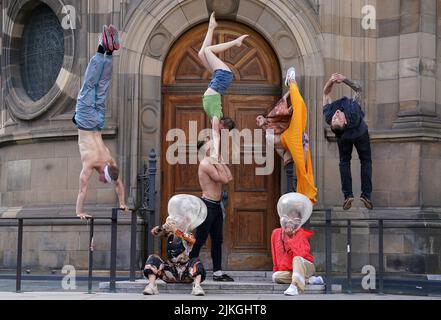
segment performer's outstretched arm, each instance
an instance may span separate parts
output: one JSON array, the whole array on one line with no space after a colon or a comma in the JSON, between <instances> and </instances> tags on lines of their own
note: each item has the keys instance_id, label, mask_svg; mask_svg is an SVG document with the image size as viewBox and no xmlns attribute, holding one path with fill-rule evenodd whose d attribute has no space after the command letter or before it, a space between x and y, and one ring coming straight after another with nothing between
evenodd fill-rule
<instances>
[{"instance_id":1,"label":"performer's outstretched arm","mask_svg":"<svg viewBox=\"0 0 441 320\"><path fill-rule=\"evenodd\" d=\"M93 169L83 165L83 168L80 174L79 181L79 192L77 197L76 208L76 215L82 219L90 218L91 216L86 214L84 211L84 203L87 193L89 181L93 171Z\"/></svg>"},{"instance_id":2,"label":"performer's outstretched arm","mask_svg":"<svg viewBox=\"0 0 441 320\"><path fill-rule=\"evenodd\" d=\"M362 87L357 83L356 83L349 79L344 76L343 75L344 79L342 82L349 86L353 90L358 93L362 92Z\"/></svg>"},{"instance_id":3,"label":"performer's outstretched arm","mask_svg":"<svg viewBox=\"0 0 441 320\"><path fill-rule=\"evenodd\" d=\"M120 177L119 177L117 181L115 181L115 190L118 196L119 202L119 208L127 212L128 210L128 208L125 201L125 196L124 185Z\"/></svg>"},{"instance_id":4,"label":"performer's outstretched arm","mask_svg":"<svg viewBox=\"0 0 441 320\"><path fill-rule=\"evenodd\" d=\"M334 73L331 77L330 79L325 86L324 91L323 102L323 106L327 106L325 105L332 103L332 99L330 96L330 94L332 90L333 85L336 83L341 84L339 83L344 83L357 93L356 94L353 100L359 101L361 93L362 93L362 89L360 85L347 78L347 77L339 73Z\"/></svg>"},{"instance_id":5,"label":"performer's outstretched arm","mask_svg":"<svg viewBox=\"0 0 441 320\"><path fill-rule=\"evenodd\" d=\"M327 105L328 104L332 103L332 98L330 94L331 94L333 86L334 85L336 81L335 75L334 73L325 85L323 92L323 107Z\"/></svg>"},{"instance_id":6,"label":"performer's outstretched arm","mask_svg":"<svg viewBox=\"0 0 441 320\"><path fill-rule=\"evenodd\" d=\"M344 77L344 79L342 82L349 86L350 88L356 92L354 99L355 101L360 102L362 91L362 87L358 84L356 83L342 75L342 77Z\"/></svg>"}]
</instances>

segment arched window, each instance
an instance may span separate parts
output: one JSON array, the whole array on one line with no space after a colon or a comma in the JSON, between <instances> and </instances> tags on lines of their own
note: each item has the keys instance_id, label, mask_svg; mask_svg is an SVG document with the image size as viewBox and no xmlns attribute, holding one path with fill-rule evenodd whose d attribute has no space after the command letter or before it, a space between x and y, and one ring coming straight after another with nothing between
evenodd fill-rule
<instances>
[{"instance_id":1,"label":"arched window","mask_svg":"<svg viewBox=\"0 0 441 320\"><path fill-rule=\"evenodd\" d=\"M23 86L27 94L31 100L36 101L45 96L53 86L55 82L63 64L64 54L64 34L60 23L56 15L47 5L42 3L32 11L28 21L24 26L21 49L20 47L20 70Z\"/></svg>"}]
</instances>

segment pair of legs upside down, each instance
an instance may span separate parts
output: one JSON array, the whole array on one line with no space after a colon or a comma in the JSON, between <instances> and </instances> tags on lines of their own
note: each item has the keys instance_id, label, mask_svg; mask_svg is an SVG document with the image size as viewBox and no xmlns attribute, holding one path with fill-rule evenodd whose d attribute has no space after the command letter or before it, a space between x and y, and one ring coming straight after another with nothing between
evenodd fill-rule
<instances>
[{"instance_id":1,"label":"pair of legs upside down","mask_svg":"<svg viewBox=\"0 0 441 320\"><path fill-rule=\"evenodd\" d=\"M268 125L269 116L265 117L260 116L256 119L259 126L266 128L273 129L278 127L280 130L267 131L266 138L273 140L277 152L281 155L286 165L292 159L295 164L297 180L297 192L304 194L315 204L316 202L317 188L315 187L309 143L309 139L306 133L307 123L307 108L296 81L295 80L295 70L292 68L288 71L287 80L290 90L282 99L287 99L289 95L292 108L285 108L284 113L292 112L291 118L289 124L285 121ZM279 110L273 111L269 113L276 117Z\"/></svg>"}]
</instances>

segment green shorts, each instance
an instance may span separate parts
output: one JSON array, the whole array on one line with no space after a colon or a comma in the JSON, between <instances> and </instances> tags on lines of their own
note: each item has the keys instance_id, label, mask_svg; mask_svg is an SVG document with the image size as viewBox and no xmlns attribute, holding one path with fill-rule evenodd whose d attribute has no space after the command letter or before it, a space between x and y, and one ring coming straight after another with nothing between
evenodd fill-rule
<instances>
[{"instance_id":1,"label":"green shorts","mask_svg":"<svg viewBox=\"0 0 441 320\"><path fill-rule=\"evenodd\" d=\"M220 94L217 94L213 95L209 95L203 96L203 107L210 120L214 117L216 116L219 120L223 117L221 100L221 96Z\"/></svg>"}]
</instances>

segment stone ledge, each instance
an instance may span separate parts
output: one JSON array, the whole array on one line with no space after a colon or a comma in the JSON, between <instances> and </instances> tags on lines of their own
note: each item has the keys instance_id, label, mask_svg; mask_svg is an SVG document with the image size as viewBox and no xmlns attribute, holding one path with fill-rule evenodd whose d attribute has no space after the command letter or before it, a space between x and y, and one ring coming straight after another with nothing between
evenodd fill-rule
<instances>
[{"instance_id":1,"label":"stone ledge","mask_svg":"<svg viewBox=\"0 0 441 320\"><path fill-rule=\"evenodd\" d=\"M7 145L31 143L45 141L73 140L77 139L78 135L78 130L72 126L72 128L59 128L51 129L29 130L25 130L14 133L7 133L0 136L0 147ZM117 134L117 127L115 126L105 128L102 132L103 137L115 137Z\"/></svg>"},{"instance_id":2,"label":"stone ledge","mask_svg":"<svg viewBox=\"0 0 441 320\"><path fill-rule=\"evenodd\" d=\"M25 220L25 225L58 224L68 225L75 224L82 224L86 223L75 216L75 206L48 206L46 207L0 207L0 225L11 224L16 224L15 218L37 218L41 217L43 219L35 219ZM99 218L99 220L95 220L95 224L110 224L110 221L112 206L86 206L85 207L86 212L90 213L95 218ZM124 214L120 212L118 216L118 224L130 224L131 218L131 214ZM58 218L72 218L72 220L66 220ZM138 221L142 220L141 219L138 214ZM101 219L107 217L110 219Z\"/></svg>"},{"instance_id":3,"label":"stone ledge","mask_svg":"<svg viewBox=\"0 0 441 320\"><path fill-rule=\"evenodd\" d=\"M371 143L398 142L425 142L430 141L441 142L441 131L438 129L422 128L417 129L402 129L380 130L369 130L370 137ZM325 136L328 141L332 142L336 142L337 140L334 134L329 127L326 127L325 132Z\"/></svg>"},{"instance_id":4,"label":"stone ledge","mask_svg":"<svg viewBox=\"0 0 441 320\"><path fill-rule=\"evenodd\" d=\"M403 219L441 219L441 208L431 208L409 207L380 207L369 210L365 208L356 208L354 207L346 211L341 208L341 206L332 206L332 218L335 219ZM325 218L325 209L317 209L313 211L313 218L321 219L321 220Z\"/></svg>"}]
</instances>

